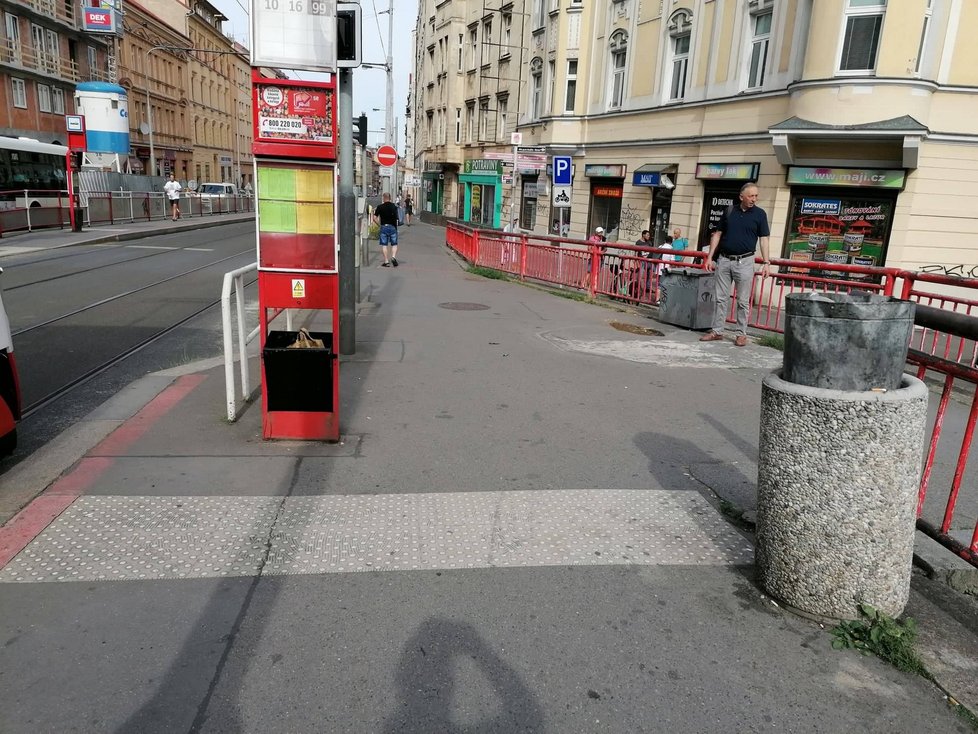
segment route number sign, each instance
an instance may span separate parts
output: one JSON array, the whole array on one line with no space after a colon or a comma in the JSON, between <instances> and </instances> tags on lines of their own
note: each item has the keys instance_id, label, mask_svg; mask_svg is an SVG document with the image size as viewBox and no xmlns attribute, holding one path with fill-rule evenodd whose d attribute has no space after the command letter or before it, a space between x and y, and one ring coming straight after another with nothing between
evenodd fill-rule
<instances>
[{"instance_id":1,"label":"route number sign","mask_svg":"<svg viewBox=\"0 0 978 734\"><path fill-rule=\"evenodd\" d=\"M252 46L250 62L252 66L267 66L290 69L303 69L322 72L335 72L337 59L336 28L336 0L251 0L251 30Z\"/></svg>"}]
</instances>

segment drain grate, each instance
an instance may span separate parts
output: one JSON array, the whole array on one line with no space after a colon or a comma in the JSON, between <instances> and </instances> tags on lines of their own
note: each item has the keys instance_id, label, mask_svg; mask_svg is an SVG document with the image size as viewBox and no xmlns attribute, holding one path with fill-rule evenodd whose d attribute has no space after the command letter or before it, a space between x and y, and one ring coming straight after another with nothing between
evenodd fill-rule
<instances>
[{"instance_id":1,"label":"drain grate","mask_svg":"<svg viewBox=\"0 0 978 734\"><path fill-rule=\"evenodd\" d=\"M654 336L664 336L664 333L658 330L650 328L622 322L612 321L609 325L618 330L639 335Z\"/></svg>"},{"instance_id":2,"label":"drain grate","mask_svg":"<svg viewBox=\"0 0 978 734\"><path fill-rule=\"evenodd\" d=\"M491 307L487 305L477 303L465 302L446 302L438 304L438 307L450 310L467 311L476 311L487 310Z\"/></svg>"}]
</instances>

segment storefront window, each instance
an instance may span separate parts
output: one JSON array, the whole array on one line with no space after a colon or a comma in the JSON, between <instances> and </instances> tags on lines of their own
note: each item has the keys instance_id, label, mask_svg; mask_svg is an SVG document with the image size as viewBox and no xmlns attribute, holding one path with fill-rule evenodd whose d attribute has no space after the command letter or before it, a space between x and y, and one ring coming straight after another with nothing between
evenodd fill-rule
<instances>
[{"instance_id":1,"label":"storefront window","mask_svg":"<svg viewBox=\"0 0 978 734\"><path fill-rule=\"evenodd\" d=\"M538 189L537 190L538 183L536 177L523 177L522 182L522 204L520 212L520 227L524 229L528 229L532 230L535 226L536 220Z\"/></svg>"},{"instance_id":2,"label":"storefront window","mask_svg":"<svg viewBox=\"0 0 978 734\"><path fill-rule=\"evenodd\" d=\"M623 193L623 179L594 179L591 184L591 203L589 216L588 235L593 232L596 227L602 226L608 234L616 235L620 219Z\"/></svg>"},{"instance_id":3,"label":"storefront window","mask_svg":"<svg viewBox=\"0 0 978 734\"><path fill-rule=\"evenodd\" d=\"M783 258L800 261L820 261L828 263L870 266L881 266L885 264L888 243L895 205L895 196L868 194L861 192L840 192L817 190L793 189L783 253ZM859 275L852 275L852 279L859 279ZM832 278L841 277L833 273Z\"/></svg>"}]
</instances>

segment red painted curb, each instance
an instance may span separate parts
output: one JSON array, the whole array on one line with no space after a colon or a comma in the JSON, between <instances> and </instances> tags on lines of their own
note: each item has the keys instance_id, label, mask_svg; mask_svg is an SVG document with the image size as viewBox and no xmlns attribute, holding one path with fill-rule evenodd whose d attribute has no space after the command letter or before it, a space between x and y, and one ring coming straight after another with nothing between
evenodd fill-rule
<instances>
[{"instance_id":1,"label":"red painted curb","mask_svg":"<svg viewBox=\"0 0 978 734\"><path fill-rule=\"evenodd\" d=\"M181 377L159 394L131 418L125 421L78 462L72 470L54 482L0 529L0 569L2 569L80 496L85 493L114 462L114 457L122 455L160 419L206 379L206 375L196 374Z\"/></svg>"}]
</instances>

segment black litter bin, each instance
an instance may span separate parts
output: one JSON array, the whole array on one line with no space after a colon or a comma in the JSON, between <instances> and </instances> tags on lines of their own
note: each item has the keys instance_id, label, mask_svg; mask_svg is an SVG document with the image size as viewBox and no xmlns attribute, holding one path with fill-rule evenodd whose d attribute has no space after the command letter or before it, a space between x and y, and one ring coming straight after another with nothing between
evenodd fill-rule
<instances>
[{"instance_id":1,"label":"black litter bin","mask_svg":"<svg viewBox=\"0 0 978 734\"><path fill-rule=\"evenodd\" d=\"M703 270L684 268L671 270L660 274L660 301L657 321L691 329L706 329L711 327L714 314L714 274Z\"/></svg>"},{"instance_id":2,"label":"black litter bin","mask_svg":"<svg viewBox=\"0 0 978 734\"><path fill-rule=\"evenodd\" d=\"M272 331L268 334L262 354L268 411L333 412L333 365L336 355L332 353L332 334L327 332L310 332L311 337L323 340L324 348L289 348L297 339L299 331Z\"/></svg>"}]
</instances>

